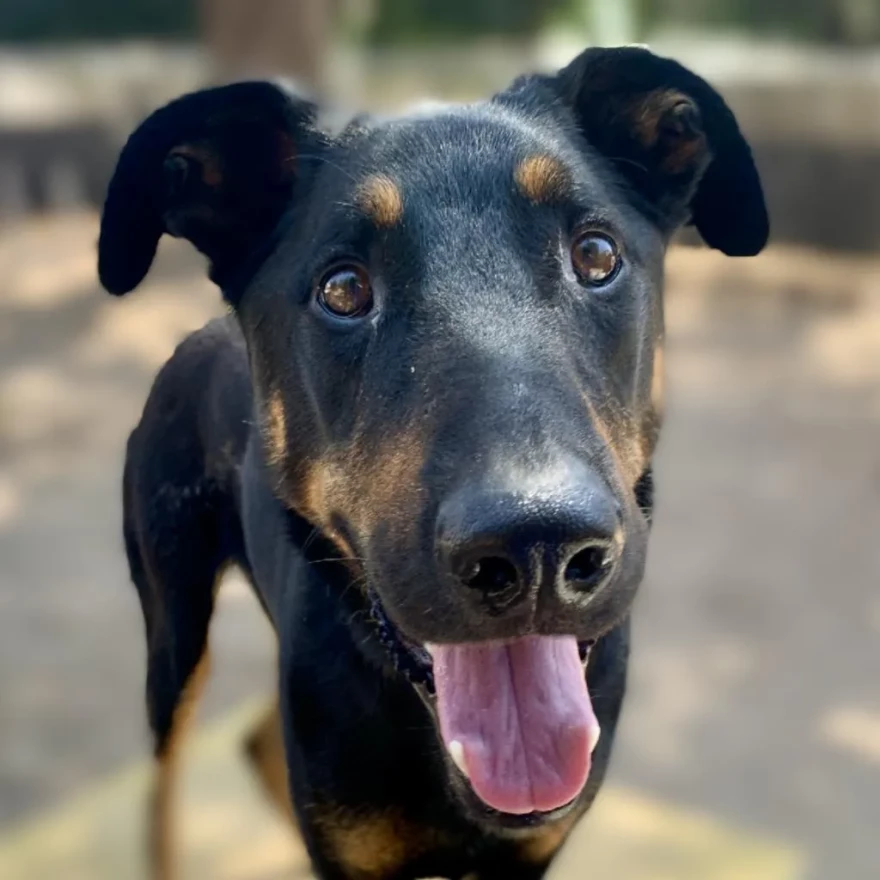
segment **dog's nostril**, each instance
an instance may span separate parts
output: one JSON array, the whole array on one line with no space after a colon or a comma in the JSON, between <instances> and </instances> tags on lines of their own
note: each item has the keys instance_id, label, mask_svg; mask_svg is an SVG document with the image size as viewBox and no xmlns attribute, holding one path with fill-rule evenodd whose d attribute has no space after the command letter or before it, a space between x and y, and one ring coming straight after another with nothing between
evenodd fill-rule
<instances>
[{"instance_id":1,"label":"dog's nostril","mask_svg":"<svg viewBox=\"0 0 880 880\"><path fill-rule=\"evenodd\" d=\"M467 586L490 595L504 592L517 586L518 578L516 567L509 561L501 557L483 557L475 562L463 579Z\"/></svg>"},{"instance_id":2,"label":"dog's nostril","mask_svg":"<svg viewBox=\"0 0 880 880\"><path fill-rule=\"evenodd\" d=\"M589 591L597 586L605 577L611 569L614 559L611 547L604 545L591 545L580 550L569 561L566 567L564 576L566 581L579 590Z\"/></svg>"}]
</instances>

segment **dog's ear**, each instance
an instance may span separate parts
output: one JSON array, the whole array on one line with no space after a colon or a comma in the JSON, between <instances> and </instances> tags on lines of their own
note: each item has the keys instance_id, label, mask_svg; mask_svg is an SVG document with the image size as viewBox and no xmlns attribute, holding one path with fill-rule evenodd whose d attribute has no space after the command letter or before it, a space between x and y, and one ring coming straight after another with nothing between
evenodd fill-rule
<instances>
[{"instance_id":1,"label":"dog's ear","mask_svg":"<svg viewBox=\"0 0 880 880\"><path fill-rule=\"evenodd\" d=\"M254 81L208 89L183 96L152 114L135 130L124 147L108 189L101 224L98 267L101 283L109 292L119 296L137 287L149 269L162 233L188 239L210 261L210 276L222 289L232 282L255 250L266 242L291 201L301 165L297 158L308 141L317 137L311 128L317 111L311 102L295 96L278 83Z\"/></svg>"},{"instance_id":2,"label":"dog's ear","mask_svg":"<svg viewBox=\"0 0 880 880\"><path fill-rule=\"evenodd\" d=\"M552 83L573 111L579 127L587 142L612 161L633 188L671 228L690 219L708 245L734 256L756 255L765 245L770 231L760 179L750 151L733 114L719 94L708 83L678 63L639 47L589 48L558 73Z\"/></svg>"}]
</instances>

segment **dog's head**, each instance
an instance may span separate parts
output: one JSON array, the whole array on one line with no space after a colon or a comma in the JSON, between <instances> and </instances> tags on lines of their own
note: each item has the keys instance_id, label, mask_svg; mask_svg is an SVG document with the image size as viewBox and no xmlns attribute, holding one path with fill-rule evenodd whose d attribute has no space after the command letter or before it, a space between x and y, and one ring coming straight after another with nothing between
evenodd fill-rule
<instances>
[{"instance_id":1,"label":"dog's head","mask_svg":"<svg viewBox=\"0 0 880 880\"><path fill-rule=\"evenodd\" d=\"M755 255L767 242L768 224L761 187L748 147L724 101L707 83L675 62L637 48L589 49L556 75L524 77L486 103L426 110L388 120L355 120L331 132L314 105L269 82L244 83L191 94L158 111L137 130L124 150L107 199L100 241L100 277L111 293L124 294L143 280L163 232L188 239L209 258L211 275L235 310L247 341L266 454L285 504L333 541L413 659L434 668L439 726L450 753L484 802L502 814L547 813L575 799L584 784L597 731L578 651L619 623L629 610L645 565L652 457L660 424L663 258L672 233L691 221L708 244L730 255Z\"/></svg>"}]
</instances>

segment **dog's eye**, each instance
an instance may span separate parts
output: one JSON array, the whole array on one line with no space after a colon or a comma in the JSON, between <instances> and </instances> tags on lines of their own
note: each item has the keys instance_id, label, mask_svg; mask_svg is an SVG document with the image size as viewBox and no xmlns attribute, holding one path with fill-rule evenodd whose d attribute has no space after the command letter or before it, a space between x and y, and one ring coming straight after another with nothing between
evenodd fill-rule
<instances>
[{"instance_id":1,"label":"dog's eye","mask_svg":"<svg viewBox=\"0 0 880 880\"><path fill-rule=\"evenodd\" d=\"M355 265L336 266L323 277L317 291L318 302L329 312L337 317L353 318L362 316L369 312L373 303L373 292L369 276L362 267Z\"/></svg>"},{"instance_id":2,"label":"dog's eye","mask_svg":"<svg viewBox=\"0 0 880 880\"><path fill-rule=\"evenodd\" d=\"M595 231L587 231L579 234L572 243L571 252L572 266L579 281L583 286L596 287L601 286L611 281L619 269L621 261L616 243L606 234Z\"/></svg>"}]
</instances>

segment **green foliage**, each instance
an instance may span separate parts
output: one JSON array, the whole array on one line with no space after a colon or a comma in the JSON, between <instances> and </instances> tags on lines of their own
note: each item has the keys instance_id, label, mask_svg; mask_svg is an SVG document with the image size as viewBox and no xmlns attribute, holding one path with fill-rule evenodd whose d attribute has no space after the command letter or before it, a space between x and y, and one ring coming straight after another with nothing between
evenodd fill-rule
<instances>
[{"instance_id":1,"label":"green foliage","mask_svg":"<svg viewBox=\"0 0 880 880\"><path fill-rule=\"evenodd\" d=\"M92 40L147 36L156 37L187 37L196 33L196 20L195 4L186 0L0 0L0 43L41 41Z\"/></svg>"},{"instance_id":2,"label":"green foliage","mask_svg":"<svg viewBox=\"0 0 880 880\"><path fill-rule=\"evenodd\" d=\"M647 35L660 26L734 27L749 32L787 36L792 38L852 44L880 41L880 0L633 0L640 31ZM0 0L0 43L21 42L111 39L133 37L185 38L197 36L196 0ZM374 0L377 13L366 37L377 43L462 40L494 34L516 38L531 36L549 22L583 20L588 0ZM618 0L594 0L593 2L614 3Z\"/></svg>"},{"instance_id":3,"label":"green foliage","mask_svg":"<svg viewBox=\"0 0 880 880\"><path fill-rule=\"evenodd\" d=\"M657 26L684 25L707 27L735 27L741 30L807 40L847 44L865 43L880 40L880 0L639 0L641 26L648 33Z\"/></svg>"},{"instance_id":4,"label":"green foliage","mask_svg":"<svg viewBox=\"0 0 880 880\"><path fill-rule=\"evenodd\" d=\"M476 38L487 35L526 36L536 33L547 20L561 8L573 6L572 0L376 0L377 14L368 38L380 43Z\"/></svg>"}]
</instances>

